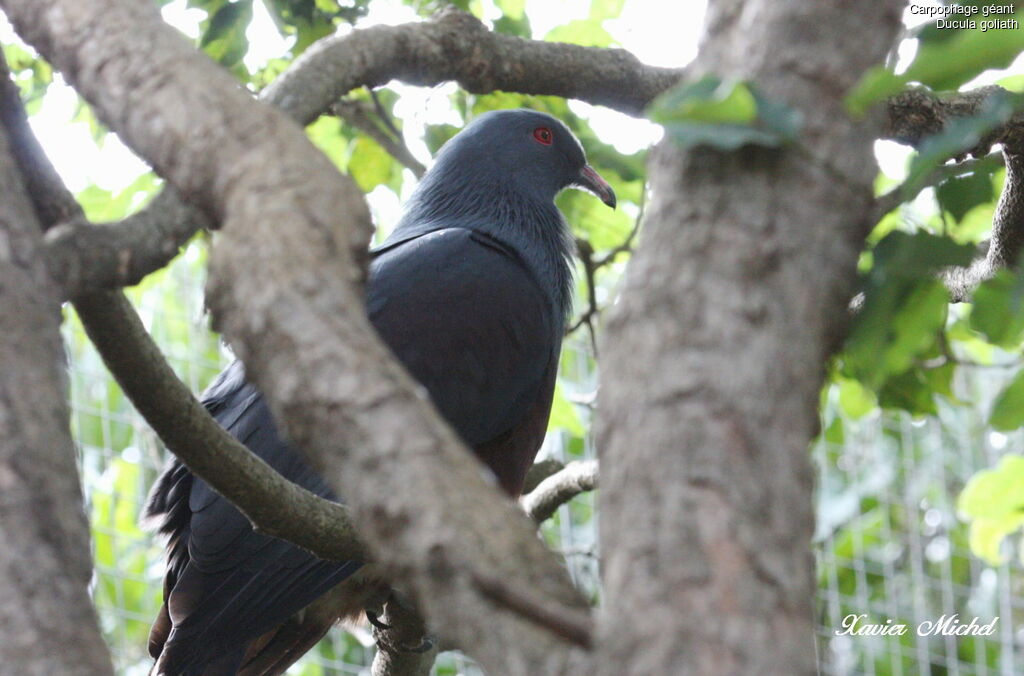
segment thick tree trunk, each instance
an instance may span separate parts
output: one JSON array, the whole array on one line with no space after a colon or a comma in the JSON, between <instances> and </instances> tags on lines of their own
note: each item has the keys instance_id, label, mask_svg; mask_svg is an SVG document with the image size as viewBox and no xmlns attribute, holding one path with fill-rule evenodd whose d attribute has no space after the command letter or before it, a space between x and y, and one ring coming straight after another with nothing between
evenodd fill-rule
<instances>
[{"instance_id":1,"label":"thick tree trunk","mask_svg":"<svg viewBox=\"0 0 1024 676\"><path fill-rule=\"evenodd\" d=\"M56 288L48 277L41 254L41 232L9 151L8 137L0 127L0 365L0 460L0 672L28 676L100 676L113 673L109 658L87 590L92 568L88 544L89 530L83 510L73 444L70 435L59 330L60 310Z\"/></svg>"},{"instance_id":2,"label":"thick tree trunk","mask_svg":"<svg viewBox=\"0 0 1024 676\"><path fill-rule=\"evenodd\" d=\"M767 96L801 110L805 121L799 145L780 150L747 147L729 154L704 148L685 151L666 140L650 164L653 200L642 243L631 262L622 301L609 319L604 350L599 434L603 473L600 505L606 606L599 635L598 674L762 674L807 675L815 673L813 638L812 477L807 445L817 430L817 402L827 356L841 338L857 256L870 223L873 128L848 120L841 97L868 66L881 62L896 33L901 3L890 0L865 3L711 0L703 49L694 70L754 81Z\"/></svg>"}]
</instances>

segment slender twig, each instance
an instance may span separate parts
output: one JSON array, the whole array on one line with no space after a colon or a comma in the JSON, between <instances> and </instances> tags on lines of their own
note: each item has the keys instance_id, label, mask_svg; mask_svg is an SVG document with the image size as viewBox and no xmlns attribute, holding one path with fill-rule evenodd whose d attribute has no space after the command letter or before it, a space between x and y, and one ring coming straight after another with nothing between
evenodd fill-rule
<instances>
[{"instance_id":1,"label":"slender twig","mask_svg":"<svg viewBox=\"0 0 1024 676\"><path fill-rule=\"evenodd\" d=\"M426 167L414 157L402 140L400 133L393 138L379 127L371 118L369 113L361 102L349 99L343 99L334 104L332 111L357 129L369 136L404 166L412 171L417 178L421 178L426 171ZM389 128L395 128L388 123Z\"/></svg>"},{"instance_id":2,"label":"slender twig","mask_svg":"<svg viewBox=\"0 0 1024 676\"><path fill-rule=\"evenodd\" d=\"M540 482L533 491L521 498L521 504L525 512L538 523L550 518L559 507L581 493L593 490L597 487L598 477L598 462L594 460L572 461L563 468Z\"/></svg>"},{"instance_id":3,"label":"slender twig","mask_svg":"<svg viewBox=\"0 0 1024 676\"><path fill-rule=\"evenodd\" d=\"M566 329L566 335L570 335L585 324L588 328L594 356L597 357L598 351L594 322L600 314L600 309L597 304L596 281L596 272L601 268L614 262L619 255L631 251L644 216L646 197L646 183L642 190L638 213L628 235L621 243L606 252L600 258L595 258L595 252L589 240L577 237L576 244L577 252L584 269L584 279L587 289L588 308Z\"/></svg>"},{"instance_id":4,"label":"slender twig","mask_svg":"<svg viewBox=\"0 0 1024 676\"><path fill-rule=\"evenodd\" d=\"M994 168L1003 164L1003 157L1001 152L995 151L983 157L966 159L950 164L940 165L933 169L924 180L913 185L904 182L875 199L873 222L876 222L903 203L911 201L925 188L936 186L952 178L968 174L983 168Z\"/></svg>"},{"instance_id":5,"label":"slender twig","mask_svg":"<svg viewBox=\"0 0 1024 676\"><path fill-rule=\"evenodd\" d=\"M391 116L386 110L381 102L376 90L372 88L366 88L379 118L386 126L396 140L401 140L404 134L396 126Z\"/></svg>"}]
</instances>

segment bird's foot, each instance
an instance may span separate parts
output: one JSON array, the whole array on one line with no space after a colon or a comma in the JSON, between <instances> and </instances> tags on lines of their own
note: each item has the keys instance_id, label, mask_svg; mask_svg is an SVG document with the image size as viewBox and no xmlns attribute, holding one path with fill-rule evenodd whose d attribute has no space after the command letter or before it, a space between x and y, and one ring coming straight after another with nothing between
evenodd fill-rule
<instances>
[{"instance_id":1,"label":"bird's foot","mask_svg":"<svg viewBox=\"0 0 1024 676\"><path fill-rule=\"evenodd\" d=\"M379 619L380 613L370 609L366 609L364 611L368 621L372 626L381 631L385 631L391 629L392 625L383 622Z\"/></svg>"}]
</instances>

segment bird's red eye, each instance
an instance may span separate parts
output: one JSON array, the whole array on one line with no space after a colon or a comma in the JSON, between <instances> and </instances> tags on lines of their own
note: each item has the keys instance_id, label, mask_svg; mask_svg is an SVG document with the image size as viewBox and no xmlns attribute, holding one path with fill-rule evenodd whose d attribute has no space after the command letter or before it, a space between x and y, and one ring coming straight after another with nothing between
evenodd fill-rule
<instances>
[{"instance_id":1,"label":"bird's red eye","mask_svg":"<svg viewBox=\"0 0 1024 676\"><path fill-rule=\"evenodd\" d=\"M552 145L553 137L551 130L546 127L538 127L533 132L534 138L540 143L546 145Z\"/></svg>"}]
</instances>

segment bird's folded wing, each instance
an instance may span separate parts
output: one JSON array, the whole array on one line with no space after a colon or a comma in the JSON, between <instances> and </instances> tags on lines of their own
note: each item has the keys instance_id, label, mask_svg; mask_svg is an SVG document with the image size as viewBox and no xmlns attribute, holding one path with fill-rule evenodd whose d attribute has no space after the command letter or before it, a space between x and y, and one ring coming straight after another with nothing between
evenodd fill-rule
<instances>
[{"instance_id":1,"label":"bird's folded wing","mask_svg":"<svg viewBox=\"0 0 1024 676\"><path fill-rule=\"evenodd\" d=\"M367 308L371 320L386 343L415 378L424 385L440 411L469 445L474 446L489 442L519 425L541 393L560 343L561 329L549 293L542 289L515 252L489 236L463 228L447 228L385 245L373 255L367 289Z\"/></svg>"},{"instance_id":2,"label":"bird's folded wing","mask_svg":"<svg viewBox=\"0 0 1024 676\"><path fill-rule=\"evenodd\" d=\"M178 528L171 535L167 583L165 591L170 627L162 663L177 669L193 664L201 664L211 656L236 650L250 640L277 625L360 568L360 562L326 562L289 543L253 531L247 519L238 510L201 480L171 467L164 497L164 523ZM203 401L217 420L231 433L285 477L323 497L334 498L323 480L279 437L264 399L244 379L244 371L238 362L227 369L208 391ZM187 505L180 494L189 487ZM160 495L159 485L153 500Z\"/></svg>"}]
</instances>

